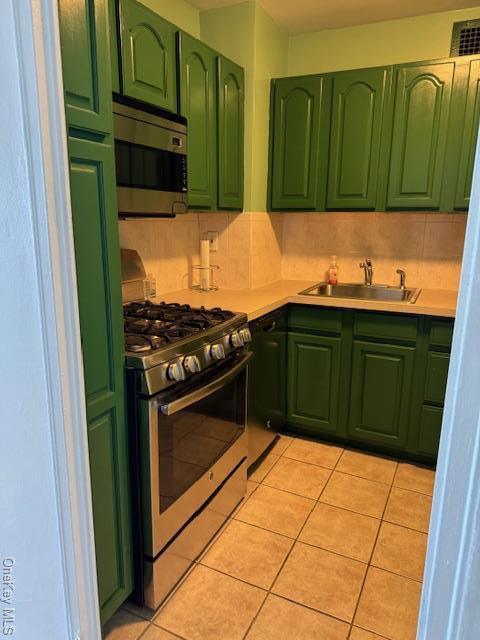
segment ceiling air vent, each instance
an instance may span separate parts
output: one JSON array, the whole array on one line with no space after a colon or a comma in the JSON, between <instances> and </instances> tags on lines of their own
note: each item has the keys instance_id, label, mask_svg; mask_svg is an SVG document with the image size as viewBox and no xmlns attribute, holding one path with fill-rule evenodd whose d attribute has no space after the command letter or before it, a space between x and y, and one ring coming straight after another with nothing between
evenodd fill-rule
<instances>
[{"instance_id":1,"label":"ceiling air vent","mask_svg":"<svg viewBox=\"0 0 480 640\"><path fill-rule=\"evenodd\" d=\"M480 20L470 20L468 21L458 22L453 25L451 48L451 56L460 56L471 55L480 53Z\"/></svg>"}]
</instances>

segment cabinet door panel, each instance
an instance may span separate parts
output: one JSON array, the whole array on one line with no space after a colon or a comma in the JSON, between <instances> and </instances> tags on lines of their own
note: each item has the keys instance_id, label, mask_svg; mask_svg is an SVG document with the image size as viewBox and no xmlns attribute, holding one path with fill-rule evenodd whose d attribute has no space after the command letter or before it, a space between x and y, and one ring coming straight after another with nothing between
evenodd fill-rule
<instances>
[{"instance_id":1,"label":"cabinet door panel","mask_svg":"<svg viewBox=\"0 0 480 640\"><path fill-rule=\"evenodd\" d=\"M107 145L69 138L71 195L82 345L86 394L91 481L101 618L107 620L132 591L132 564L127 449L127 432L124 413L124 361L118 231L113 162L113 149Z\"/></svg>"},{"instance_id":2,"label":"cabinet door panel","mask_svg":"<svg viewBox=\"0 0 480 640\"><path fill-rule=\"evenodd\" d=\"M375 344L354 340L353 349L350 406L349 433L353 438L399 448L404 447L407 439L410 402L410 391L414 365L415 347Z\"/></svg>"},{"instance_id":3,"label":"cabinet door panel","mask_svg":"<svg viewBox=\"0 0 480 640\"><path fill-rule=\"evenodd\" d=\"M458 173L455 198L455 208L460 209L468 209L470 200L470 195L472 184L473 170L479 124L480 112L480 60L474 60L470 64L465 110L462 115L463 119L463 131L462 136L460 161L458 169Z\"/></svg>"},{"instance_id":4,"label":"cabinet door panel","mask_svg":"<svg viewBox=\"0 0 480 640\"><path fill-rule=\"evenodd\" d=\"M444 404L450 358L449 354L429 352L427 356L427 375L425 389L425 401L438 404Z\"/></svg>"},{"instance_id":5,"label":"cabinet door panel","mask_svg":"<svg viewBox=\"0 0 480 640\"><path fill-rule=\"evenodd\" d=\"M334 74L332 96L331 136L328 175L327 198L327 209L374 209L376 205L378 168L383 117L384 97L388 71L384 69L357 70Z\"/></svg>"},{"instance_id":6,"label":"cabinet door panel","mask_svg":"<svg viewBox=\"0 0 480 640\"><path fill-rule=\"evenodd\" d=\"M218 61L218 205L220 209L243 210L244 173L243 169L244 161L244 73L242 68L219 56Z\"/></svg>"},{"instance_id":7,"label":"cabinet door panel","mask_svg":"<svg viewBox=\"0 0 480 640\"><path fill-rule=\"evenodd\" d=\"M216 209L216 111L215 92L216 54L208 47L182 32L179 36L180 81L180 111L188 120L188 190L189 206L210 209Z\"/></svg>"},{"instance_id":8,"label":"cabinet door panel","mask_svg":"<svg viewBox=\"0 0 480 640\"><path fill-rule=\"evenodd\" d=\"M109 73L108 65L96 63L110 59L107 35L107 7L106 0L59 0L59 14L66 113L69 126L107 133L111 130L112 115Z\"/></svg>"},{"instance_id":9,"label":"cabinet door panel","mask_svg":"<svg viewBox=\"0 0 480 640\"><path fill-rule=\"evenodd\" d=\"M144 101L175 112L177 108L176 59L175 27L161 18L158 14L150 10L136 0L121 0L122 65L123 87L125 94Z\"/></svg>"},{"instance_id":10,"label":"cabinet door panel","mask_svg":"<svg viewBox=\"0 0 480 640\"><path fill-rule=\"evenodd\" d=\"M340 380L341 339L337 338L290 333L288 337L288 396L287 413L288 421L294 424L303 425L321 431L335 433L338 425L338 404Z\"/></svg>"},{"instance_id":11,"label":"cabinet door panel","mask_svg":"<svg viewBox=\"0 0 480 640\"><path fill-rule=\"evenodd\" d=\"M108 0L109 37L111 64L112 86L112 91L120 93L121 89L120 80L119 52L118 23L118 4L117 0Z\"/></svg>"},{"instance_id":12,"label":"cabinet door panel","mask_svg":"<svg viewBox=\"0 0 480 640\"><path fill-rule=\"evenodd\" d=\"M315 209L316 203L317 177L319 154L319 137L322 94L324 87L324 78L312 77L289 78L276 81L274 95L274 113L272 163L272 183L271 187L272 209Z\"/></svg>"},{"instance_id":13,"label":"cabinet door panel","mask_svg":"<svg viewBox=\"0 0 480 640\"><path fill-rule=\"evenodd\" d=\"M396 86L387 206L393 208L417 208L436 209L440 206L445 159L449 110L453 80L454 62L427 65L417 64L396 68Z\"/></svg>"},{"instance_id":14,"label":"cabinet door panel","mask_svg":"<svg viewBox=\"0 0 480 640\"><path fill-rule=\"evenodd\" d=\"M436 458L438 451L443 415L443 409L435 407L423 406L422 410L418 443L418 453Z\"/></svg>"}]
</instances>

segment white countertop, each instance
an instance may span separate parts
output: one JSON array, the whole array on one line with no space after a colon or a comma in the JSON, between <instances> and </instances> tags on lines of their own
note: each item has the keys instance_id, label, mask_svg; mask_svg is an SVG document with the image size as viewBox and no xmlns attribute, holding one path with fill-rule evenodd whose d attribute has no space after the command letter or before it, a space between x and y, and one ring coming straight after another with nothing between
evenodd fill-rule
<instances>
[{"instance_id":1,"label":"white countertop","mask_svg":"<svg viewBox=\"0 0 480 640\"><path fill-rule=\"evenodd\" d=\"M156 301L175 302L193 306L220 307L234 311L246 313L249 320L253 320L288 303L378 311L436 316L454 318L455 316L458 292L449 290L423 289L415 305L402 302L388 302L334 298L299 295L300 292L317 283L313 281L289 280L280 280L269 285L253 289L234 290L224 289L213 292L203 292L186 289L170 292L159 295Z\"/></svg>"}]
</instances>

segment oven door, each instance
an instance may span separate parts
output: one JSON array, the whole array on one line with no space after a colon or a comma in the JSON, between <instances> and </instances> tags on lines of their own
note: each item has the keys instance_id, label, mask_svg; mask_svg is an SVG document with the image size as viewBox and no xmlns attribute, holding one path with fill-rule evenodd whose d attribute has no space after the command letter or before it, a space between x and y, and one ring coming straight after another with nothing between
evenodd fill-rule
<instances>
[{"instance_id":1,"label":"oven door","mask_svg":"<svg viewBox=\"0 0 480 640\"><path fill-rule=\"evenodd\" d=\"M188 522L223 482L245 459L247 454L246 427L246 401L247 365L253 354L248 352L240 358L219 366L213 378L209 372L197 375L195 383L186 388L183 384L180 392L175 390L163 393L149 400L141 401L140 414L140 468L142 491L143 543L145 555L154 559L165 546Z\"/></svg>"}]
</instances>

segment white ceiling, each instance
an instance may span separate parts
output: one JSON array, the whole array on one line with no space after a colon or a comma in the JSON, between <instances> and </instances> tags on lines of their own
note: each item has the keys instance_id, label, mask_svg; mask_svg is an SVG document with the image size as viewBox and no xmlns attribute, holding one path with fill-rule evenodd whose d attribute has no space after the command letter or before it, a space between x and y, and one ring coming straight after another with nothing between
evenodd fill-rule
<instances>
[{"instance_id":1,"label":"white ceiling","mask_svg":"<svg viewBox=\"0 0 480 640\"><path fill-rule=\"evenodd\" d=\"M291 34L296 34L356 25L427 14L431 13L478 6L480 0L293 0L259 0L267 12ZM239 3L244 0L189 0L191 4L202 10L216 8Z\"/></svg>"}]
</instances>

